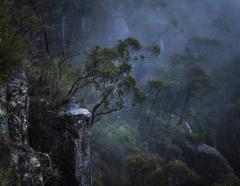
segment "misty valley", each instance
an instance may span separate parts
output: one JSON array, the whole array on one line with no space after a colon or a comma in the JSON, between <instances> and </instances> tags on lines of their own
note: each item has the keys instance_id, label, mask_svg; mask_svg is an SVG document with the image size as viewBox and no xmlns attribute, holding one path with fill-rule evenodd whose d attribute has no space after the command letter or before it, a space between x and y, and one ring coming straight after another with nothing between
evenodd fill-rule
<instances>
[{"instance_id":1,"label":"misty valley","mask_svg":"<svg viewBox=\"0 0 240 186\"><path fill-rule=\"evenodd\" d=\"M240 186L240 26L239 21L240 13L240 0L81 0L0 0L0 186Z\"/></svg>"}]
</instances>

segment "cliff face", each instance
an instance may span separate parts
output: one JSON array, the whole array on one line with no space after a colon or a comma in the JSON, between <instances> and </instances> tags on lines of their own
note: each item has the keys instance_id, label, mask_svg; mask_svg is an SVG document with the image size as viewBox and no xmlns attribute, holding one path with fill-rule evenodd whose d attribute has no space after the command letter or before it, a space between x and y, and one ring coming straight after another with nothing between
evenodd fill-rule
<instances>
[{"instance_id":1,"label":"cliff face","mask_svg":"<svg viewBox=\"0 0 240 186\"><path fill-rule=\"evenodd\" d=\"M29 102L28 91L28 87L26 77L24 72L21 72L14 74L8 82L6 86L1 88L1 103L0 103L3 115L1 124L3 139L4 137L5 151L6 156L4 161L8 162L7 168L10 174L14 173L17 179L11 180L6 180L9 178L5 178L6 183L14 182L13 185L34 185L39 186L43 185L43 177L41 173L41 165L38 158L38 154L29 146L28 135L28 108Z\"/></svg>"},{"instance_id":2,"label":"cliff face","mask_svg":"<svg viewBox=\"0 0 240 186\"><path fill-rule=\"evenodd\" d=\"M42 154L47 154L52 162L47 164L52 166L50 172L45 169L44 174L45 185L51 185L64 186L68 185L73 186L91 186L91 164L90 141L90 130L88 121L91 114L85 109L81 108L76 104L71 104L65 108L61 108L59 112L50 112L45 110L39 109L39 107L31 103L30 108L30 124L31 124L29 132L30 143L32 147Z\"/></svg>"},{"instance_id":3,"label":"cliff face","mask_svg":"<svg viewBox=\"0 0 240 186\"><path fill-rule=\"evenodd\" d=\"M81 108L76 104L70 104L66 110L66 111L62 112L59 114L62 119L66 121L66 123L70 126L69 130L70 132L76 134L69 139L72 140L73 144L74 158L73 157L74 162L75 172L75 178L77 182L77 185L82 186L90 186L91 184L91 157L90 144L89 123L88 119L89 120L91 116L91 114L88 110Z\"/></svg>"},{"instance_id":4,"label":"cliff face","mask_svg":"<svg viewBox=\"0 0 240 186\"><path fill-rule=\"evenodd\" d=\"M0 89L1 98L0 102L1 116L1 135L4 141L5 151L1 146L1 157L5 162L7 172L12 175L14 171L14 177L7 177L3 180L2 175L0 175L0 180L8 185L12 181L11 185L34 186L52 185L91 186L91 158L89 141L90 137L89 132L88 121L91 114L85 109L80 108L78 105L71 105L60 112L56 113L49 113L33 106L30 102L28 91L28 86L26 76L23 72L18 73L9 80L6 86Z\"/></svg>"}]
</instances>

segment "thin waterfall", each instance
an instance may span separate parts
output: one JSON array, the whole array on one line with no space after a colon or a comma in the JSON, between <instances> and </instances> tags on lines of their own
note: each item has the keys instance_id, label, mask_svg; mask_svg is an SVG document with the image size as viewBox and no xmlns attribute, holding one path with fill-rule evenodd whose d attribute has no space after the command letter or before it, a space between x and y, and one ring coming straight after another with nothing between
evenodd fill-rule
<instances>
[{"instance_id":1,"label":"thin waterfall","mask_svg":"<svg viewBox=\"0 0 240 186\"><path fill-rule=\"evenodd\" d=\"M192 134L192 129L188 122L185 122L185 125L190 135Z\"/></svg>"}]
</instances>

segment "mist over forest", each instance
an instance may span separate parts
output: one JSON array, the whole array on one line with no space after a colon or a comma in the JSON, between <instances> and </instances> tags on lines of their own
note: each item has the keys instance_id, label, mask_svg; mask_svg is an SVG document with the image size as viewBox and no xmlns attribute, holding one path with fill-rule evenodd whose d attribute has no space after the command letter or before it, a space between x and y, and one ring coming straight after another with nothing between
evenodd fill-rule
<instances>
[{"instance_id":1,"label":"mist over forest","mask_svg":"<svg viewBox=\"0 0 240 186\"><path fill-rule=\"evenodd\" d=\"M0 0L0 186L240 186L240 26L239 22L240 12L240 0L76 0Z\"/></svg>"}]
</instances>

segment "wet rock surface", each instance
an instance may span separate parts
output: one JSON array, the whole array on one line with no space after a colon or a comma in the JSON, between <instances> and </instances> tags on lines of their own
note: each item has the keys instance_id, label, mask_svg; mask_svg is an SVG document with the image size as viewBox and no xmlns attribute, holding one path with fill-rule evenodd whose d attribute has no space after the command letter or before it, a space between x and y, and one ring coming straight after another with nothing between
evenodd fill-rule
<instances>
[{"instance_id":1,"label":"wet rock surface","mask_svg":"<svg viewBox=\"0 0 240 186\"><path fill-rule=\"evenodd\" d=\"M16 185L31 186L55 185L64 186L68 185L75 186L91 186L91 156L90 145L89 120L92 114L86 109L80 107L77 103L70 104L59 112L53 113L49 113L45 110L39 109L39 105L36 106L30 103L28 92L27 78L24 72L20 72L11 77L6 86L0 88L0 103L1 125L2 138L3 138L8 150L0 157L4 157L9 164L9 169L13 170L19 179L14 180ZM52 179L56 173L60 176L56 179Z\"/></svg>"},{"instance_id":2,"label":"wet rock surface","mask_svg":"<svg viewBox=\"0 0 240 186\"><path fill-rule=\"evenodd\" d=\"M53 171L57 171L59 175L56 185L61 186L71 185L72 186L87 186L91 185L91 162L90 139L90 132L89 121L91 114L87 109L82 108L77 104L74 103L60 109L56 112L48 112L45 110L35 110L40 107L34 105L30 105L30 109L32 113L30 115L30 123L32 123L29 134L30 134L30 139L31 146L39 152L44 154L48 154L52 164L56 169ZM47 186L53 183L46 183ZM46 180L48 178L43 178Z\"/></svg>"},{"instance_id":3,"label":"wet rock surface","mask_svg":"<svg viewBox=\"0 0 240 186\"><path fill-rule=\"evenodd\" d=\"M3 122L1 122L1 126L5 145L8 146L9 150L8 154L9 160L10 165L10 169L15 170L15 171L19 178L19 180L16 180L16 184L27 186L43 186L43 177L41 173L41 165L38 159L37 153L29 146L28 135L28 111L29 101L27 80L26 76L24 72L19 72L14 74L8 82L5 87L1 87L1 110L4 114L3 118Z\"/></svg>"},{"instance_id":4,"label":"wet rock surface","mask_svg":"<svg viewBox=\"0 0 240 186\"><path fill-rule=\"evenodd\" d=\"M223 178L224 174L230 173L234 172L231 166L229 165L227 161L218 150L206 144L202 144L194 145L186 141L185 142L181 144L181 145L186 162L199 172L200 176L201 175L209 181L209 183L212 183L217 181L221 181Z\"/></svg>"},{"instance_id":5,"label":"wet rock surface","mask_svg":"<svg viewBox=\"0 0 240 186\"><path fill-rule=\"evenodd\" d=\"M73 149L74 151L74 157L75 173L75 177L79 186L90 186L91 184L91 158L90 143L89 124L88 120L90 119L91 115L91 113L86 109L80 107L79 105L75 104L70 104L65 111L63 111L58 115L63 118L64 118L69 125L72 125L72 132L76 135L72 139L74 143Z\"/></svg>"}]
</instances>

